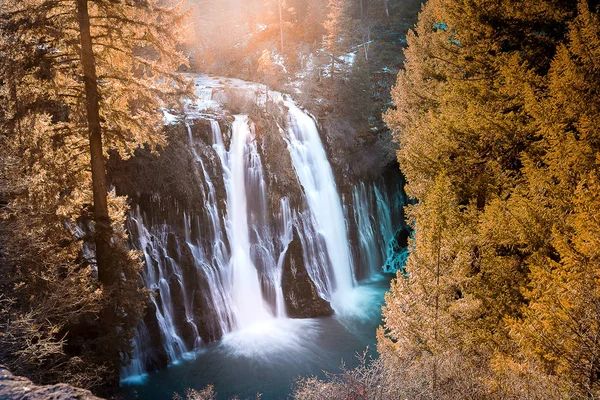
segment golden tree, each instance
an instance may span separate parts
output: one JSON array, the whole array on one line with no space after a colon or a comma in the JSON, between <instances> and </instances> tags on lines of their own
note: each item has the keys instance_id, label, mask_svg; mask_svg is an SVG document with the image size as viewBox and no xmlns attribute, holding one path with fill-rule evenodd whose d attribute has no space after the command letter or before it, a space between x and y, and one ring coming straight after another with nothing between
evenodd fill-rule
<instances>
[{"instance_id":1,"label":"golden tree","mask_svg":"<svg viewBox=\"0 0 600 400\"><path fill-rule=\"evenodd\" d=\"M15 294L24 299L21 309L29 309L37 313L48 340L69 345L76 355L88 360L91 375L96 364L99 376L89 381L77 376L66 377L88 386L118 376L119 359L127 354L133 329L139 320L145 294L138 286L140 263L136 254L124 249L126 235L123 226L126 208L125 199L107 193L104 159L114 150L126 158L139 146L147 145L154 149L165 142L160 109L175 105L181 95L191 93L187 81L175 72L186 61L176 48L183 18L180 7L164 7L153 1L83 1L26 0L3 2L0 11L0 29L3 58L0 72L3 113L1 121L5 135L2 139L3 167L7 181L5 194L10 203L4 214L19 232L8 239L12 264L11 277L17 279ZM75 302L75 296L55 297L63 285L80 289L81 301ZM93 331L99 314L101 322L100 335L81 331ZM48 368L48 380L55 380L61 371ZM65 362L64 358L48 357L47 362L58 365ZM62 307L80 306L75 313L65 313ZM91 335L87 341L81 342L80 335ZM64 353L69 363L77 358ZM41 263L37 262L45 253L50 255ZM30 247L27 237L35 239ZM64 376L70 374L63 365ZM29 339L23 336L21 346Z\"/></svg>"},{"instance_id":2,"label":"golden tree","mask_svg":"<svg viewBox=\"0 0 600 400\"><path fill-rule=\"evenodd\" d=\"M514 318L510 324L515 341L519 344L519 353L514 357L519 363L510 365L514 371L526 364L546 375L563 398L594 398L600 396L600 348L598 341L600 329L600 224L597 217L600 210L600 178L598 171L600 144L600 103L597 60L600 56L600 20L597 14L590 12L587 3L580 1L577 18L571 23L568 44L560 47L550 69L548 94L532 104L540 134L543 138L527 163L528 189L527 197L535 206L532 211L547 229L545 245L530 259L530 282L523 290L528 301L521 318ZM498 363L498 369L505 373L507 368Z\"/></svg>"}]
</instances>

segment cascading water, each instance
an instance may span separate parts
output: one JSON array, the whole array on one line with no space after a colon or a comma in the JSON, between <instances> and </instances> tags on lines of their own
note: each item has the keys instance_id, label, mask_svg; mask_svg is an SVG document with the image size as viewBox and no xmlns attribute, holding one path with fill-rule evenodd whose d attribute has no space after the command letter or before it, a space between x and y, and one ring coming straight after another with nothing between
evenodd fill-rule
<instances>
[{"instance_id":1,"label":"cascading water","mask_svg":"<svg viewBox=\"0 0 600 400\"><path fill-rule=\"evenodd\" d=\"M408 252L406 248L402 249L396 241L396 236L399 231L409 232L404 222L402 209L406 201L402 195L401 183L399 179L391 188L386 188L383 181L366 184L361 182L355 186L352 191L353 214L358 234L360 264L369 267L365 278L382 272L393 273L404 266ZM396 195L400 191L400 196Z\"/></svg>"},{"instance_id":2,"label":"cascading water","mask_svg":"<svg viewBox=\"0 0 600 400\"><path fill-rule=\"evenodd\" d=\"M259 179L256 164L246 169L246 156L250 153L250 163L256 162L252 146L247 143L252 139L247 116L236 116L232 129L232 143L227 159L222 160L225 172L225 184L227 191L227 230L232 249L232 294L236 325L238 329L246 328L257 322L274 317L263 300L258 272L250 256L250 236L248 222L248 214L246 184L247 172L250 179ZM249 146L252 150L248 152Z\"/></svg>"},{"instance_id":3,"label":"cascading water","mask_svg":"<svg viewBox=\"0 0 600 400\"><path fill-rule=\"evenodd\" d=\"M310 273L315 281L320 281L326 287L319 287L320 291L327 294L330 299L334 293L342 294L351 290L356 283L352 264L345 219L339 194L335 183L332 169L330 165L317 128L313 119L301 110L292 101L285 101L289 111L290 126L288 130L288 146L294 167L299 180L303 187L311 217L311 223L315 225L313 240L324 241L327 252L328 264L319 263L312 266ZM323 269L326 264L331 273L325 274L321 271L312 269L316 267ZM307 253L311 252L305 239ZM323 275L327 275L328 279L320 279Z\"/></svg>"},{"instance_id":4,"label":"cascading water","mask_svg":"<svg viewBox=\"0 0 600 400\"><path fill-rule=\"evenodd\" d=\"M357 222L358 237L361 250L361 264L367 266L369 271L369 275L373 275L380 271L382 263L382 256L380 246L381 241L377 236L378 231L374 223L374 216L380 217L380 214L375 214L373 205L372 192L368 190L364 182L361 182L353 188L352 196L354 207L354 217Z\"/></svg>"},{"instance_id":5,"label":"cascading water","mask_svg":"<svg viewBox=\"0 0 600 400\"><path fill-rule=\"evenodd\" d=\"M129 220L129 231L137 234L137 246L144 251L146 269L141 272L145 287L158 293L150 297L152 302L163 343L169 362L175 362L191 349L184 341L176 321L172 293L172 287L177 287L182 295L182 299L186 322L194 333L194 346L198 346L201 341L197 328L192 315L192 305L183 282L183 274L177 262L170 257L166 250L167 237L170 229L165 225L159 225L153 234L144 225L144 217L137 207L131 214ZM134 344L134 360L124 372L125 376L138 375L144 370L144 364L147 358L144 349L148 342L147 327L142 323L137 330L137 334Z\"/></svg>"},{"instance_id":6,"label":"cascading water","mask_svg":"<svg viewBox=\"0 0 600 400\"><path fill-rule=\"evenodd\" d=\"M194 112L189 112L185 119L190 152L194 159L200 197L192 200L198 205L195 211L177 209L167 217L147 217L138 209L129 215L129 224L134 246L144 252L146 263L143 274L146 287L152 290L153 317L139 326L134 343L134 362L122 371L123 377L142 374L150 363L152 347L159 341L170 363L174 363L205 342L223 338L223 343L231 343L234 335L236 351L246 352L254 345L257 334L273 340L287 340L286 345L302 338L301 331L293 333L289 329L308 329L310 325L291 325L286 318L287 299L282 286L285 265L290 262L288 256L302 263L320 297L329 300L340 315L362 307L361 298L356 297L357 281L355 270L364 269L358 278L365 279L379 273L398 223L393 217L400 206L388 203L392 195L382 185L358 183L353 189L346 205L341 198L314 119L289 100L284 101L288 117L288 129L281 131L282 157L288 157L291 173L300 191L292 201L286 196L271 198L271 188L263 167L265 149L248 116L236 115L224 137L217 116L206 112L216 107L212 87L199 86L201 98ZM211 134L199 137L193 133L194 119L209 119ZM349 228L358 229L356 249L350 249ZM243 90L243 83L235 80L236 90ZM302 251L291 256L287 254L299 246ZM284 98L275 92L272 98ZM296 274L296 266L287 272ZM152 334L158 329L159 338ZM248 336L247 342L239 339Z\"/></svg>"},{"instance_id":7,"label":"cascading water","mask_svg":"<svg viewBox=\"0 0 600 400\"><path fill-rule=\"evenodd\" d=\"M231 293L227 288L229 283L230 265L230 252L226 245L219 212L215 187L207 171L202 158L195 149L195 144L190 126L186 122L186 127L192 151L200 167L207 190L203 190L203 202L208 224L210 225L209 235L212 239L210 248L206 251L191 239L191 227L186 220L185 227L186 242L192 252L197 267L202 270L208 281L208 287L213 288L210 292L211 305L218 315L219 328L222 333L230 331L233 323ZM211 121L211 125L213 132L218 129L218 136L221 137L218 123ZM198 217L195 222L200 226L200 221Z\"/></svg>"}]
</instances>

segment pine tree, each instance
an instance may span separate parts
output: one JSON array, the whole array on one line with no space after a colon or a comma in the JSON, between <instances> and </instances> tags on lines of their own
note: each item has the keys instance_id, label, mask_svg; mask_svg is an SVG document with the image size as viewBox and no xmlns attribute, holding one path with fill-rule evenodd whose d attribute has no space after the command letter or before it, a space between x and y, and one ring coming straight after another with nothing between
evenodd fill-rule
<instances>
[{"instance_id":1,"label":"pine tree","mask_svg":"<svg viewBox=\"0 0 600 400\"><path fill-rule=\"evenodd\" d=\"M355 57L352 69L346 80L341 82L339 80L337 84L342 86L340 98L344 99L343 107L340 107L342 112L356 123L366 125L369 117L373 115L373 108L368 107L365 103L365 99L370 99L372 95L369 66L366 59L360 51Z\"/></svg>"},{"instance_id":2,"label":"pine tree","mask_svg":"<svg viewBox=\"0 0 600 400\"><path fill-rule=\"evenodd\" d=\"M577 17L571 24L568 44L560 47L550 69L548 95L532 101L531 105L542 140L527 161L528 191L526 197L534 205L532 213L546 227L543 243L529 261L530 271L529 283L523 291L527 300L522 317L513 319L511 325L515 342L519 344L512 369L517 370L524 365L531 366L550 379L562 398L594 398L600 396L600 347L597 339L600 332L600 241L600 225L596 219L600 209L598 164L600 147L600 98L599 73L597 61L600 56L600 20L597 14L590 12L586 2L580 2ZM498 369L504 372L508 369L499 365Z\"/></svg>"},{"instance_id":3,"label":"pine tree","mask_svg":"<svg viewBox=\"0 0 600 400\"><path fill-rule=\"evenodd\" d=\"M493 5L486 1L463 2L432 0L423 7L415 32L408 35L405 70L400 73L392 94L396 108L386 113L385 120L395 131L395 138L399 145L398 160L408 182L407 193L421 202L436 190L436 178L441 170L446 172L454 201L463 207L463 230L470 233L470 239L462 244L449 244L450 248L464 255L461 295L455 301L456 306L466 305L467 317L448 322L456 329L461 325L460 357L463 370L479 370L477 382L493 382L491 366L495 354L510 354L514 347L506 320L520 317L525 300L521 288L529 279L529 258L541 251L549 229L545 221L537 219L536 208L527 197L527 157L537 156L540 135L535 123L535 110L528 104L545 89L544 81L557 48L561 45L569 22L574 16L573 2L542 2L520 1ZM418 234L418 229L433 229L437 219L415 212L415 253L429 246ZM388 307L398 307L399 301L394 293L387 298ZM454 378L461 379L461 370L456 368ZM433 308L430 304L422 313L431 314ZM487 385L481 384L478 390L485 391Z\"/></svg>"},{"instance_id":4,"label":"pine tree","mask_svg":"<svg viewBox=\"0 0 600 400\"><path fill-rule=\"evenodd\" d=\"M366 10L365 14L371 19L377 20L381 20L385 18L389 17L389 9L388 0L368 0L366 6L365 5Z\"/></svg>"},{"instance_id":5,"label":"pine tree","mask_svg":"<svg viewBox=\"0 0 600 400\"><path fill-rule=\"evenodd\" d=\"M336 61L344 48L345 41L349 31L348 0L328 0L328 12L326 21L324 22L324 26L326 33L324 38L326 51L330 56L331 60L330 71L330 76L333 82L334 78Z\"/></svg>"},{"instance_id":6,"label":"pine tree","mask_svg":"<svg viewBox=\"0 0 600 400\"><path fill-rule=\"evenodd\" d=\"M176 48L181 18L180 9L162 7L153 2L145 3L71 0L62 2L47 0L3 2L0 18L4 59L0 71L3 105L6 110L1 121L9 135L3 138L2 151L10 172L7 187L9 203L7 215L24 236L17 234L10 238L11 258L17 267L20 256L38 260L43 249L56 252L57 257L49 257L35 268L40 277L24 283L20 293L36 293L29 305L22 306L38 311L58 291L54 285L69 284L69 279L80 279L82 303L90 305L79 313L65 315L61 307L67 307L73 297L67 297L63 303L51 303L41 326L59 326L48 338L60 344L59 331L80 324L93 331L94 313L101 315L101 334L79 348L89 362L91 371L94 365L104 365L106 369L98 374L99 379L117 379L121 354L126 359L132 332L139 320L144 294L138 287L140 263L136 254L125 249L126 234L123 227L126 207L125 199L107 195L104 161L109 152L117 151L126 159L139 146L146 144L153 149L165 143L160 109L171 107L189 87L183 77L174 73L186 61ZM95 260L82 248L89 239L78 231L92 219L95 223ZM29 247L26 240L27 228L36 234L37 241ZM95 265L100 282L95 281L92 270L87 265ZM44 134L39 139L32 132L33 127ZM76 334L67 339L72 343L79 340Z\"/></svg>"},{"instance_id":7,"label":"pine tree","mask_svg":"<svg viewBox=\"0 0 600 400\"><path fill-rule=\"evenodd\" d=\"M458 204L447 175L442 171L436 178L427 196L418 204L409 207L409 218L415 230L415 236L409 245L413 248L405 269L405 276L399 273L386 297L386 304L383 310L385 329L378 332L379 349L385 362L389 364L389 368L416 380L409 383L416 386L406 388L406 396L420 398L450 398L460 392L463 385L453 363L465 358L460 353L465 347L461 341L472 307L470 299L466 297L465 272L468 268L470 235L465 224L467 215Z\"/></svg>"},{"instance_id":8,"label":"pine tree","mask_svg":"<svg viewBox=\"0 0 600 400\"><path fill-rule=\"evenodd\" d=\"M312 43L321 42L324 30L324 23L326 15L326 7L325 0L308 0L307 11L303 24L305 27L305 34L306 40Z\"/></svg>"},{"instance_id":9,"label":"pine tree","mask_svg":"<svg viewBox=\"0 0 600 400\"><path fill-rule=\"evenodd\" d=\"M286 28L286 25L290 25L290 21L285 21L284 14L287 8L286 0L265 0L265 7L274 18L277 22L278 30L279 33L280 51L282 55L284 52L284 28Z\"/></svg>"}]
</instances>

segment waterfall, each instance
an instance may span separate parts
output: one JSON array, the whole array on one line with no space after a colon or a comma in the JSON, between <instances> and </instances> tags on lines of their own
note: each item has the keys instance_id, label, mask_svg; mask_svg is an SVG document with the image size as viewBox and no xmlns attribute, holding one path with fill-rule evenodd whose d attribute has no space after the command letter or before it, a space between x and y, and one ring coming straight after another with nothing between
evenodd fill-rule
<instances>
[{"instance_id":1,"label":"waterfall","mask_svg":"<svg viewBox=\"0 0 600 400\"><path fill-rule=\"evenodd\" d=\"M366 279L381 273L384 262L394 250L394 237L403 200L394 188L376 182L355 184L345 199L340 194L314 119L276 91L271 93L273 99L282 100L288 111L287 129L278 135L283 153L275 156L287 158L291 175L298 189L298 198L290 199L288 192L274 191L278 176L267 179L263 161L268 160L264 142L247 115L236 115L231 120L213 111L221 106L216 101L222 94L206 86L212 79L204 78L197 84L200 97L194 110L188 110L183 120L186 129L198 197L191 200L193 211L176 205L165 218L164 210L140 209L139 204L129 214L128 224L132 245L144 253L145 264L142 275L144 284L151 292L151 315L138 326L133 345L133 362L122 370L122 377L142 375L148 365L154 365L156 346L162 348L169 364L175 363L208 341L248 334L251 341L257 325L262 334L286 318L286 295L281 288L288 250L294 247L294 262L302 262L319 296L330 301L336 313L353 312L361 307L360 297L355 296L357 278ZM188 122L195 119L209 120L210 131L194 136L197 125ZM237 90L245 90L243 81L232 81ZM220 130L224 120L229 127L225 134ZM356 236L349 235L350 229L357 229ZM294 240L300 241L296 247L291 246Z\"/></svg>"},{"instance_id":2,"label":"waterfall","mask_svg":"<svg viewBox=\"0 0 600 400\"><path fill-rule=\"evenodd\" d=\"M276 294L276 313L278 317L287 317L284 302L284 296L282 288L282 275L284 259L290 244L293 239L293 220L288 197L285 197L280 200L280 206L281 210L280 217L280 231L279 238L282 249L277 261L276 270L273 275L276 279L275 286L277 291Z\"/></svg>"},{"instance_id":3,"label":"waterfall","mask_svg":"<svg viewBox=\"0 0 600 400\"><path fill-rule=\"evenodd\" d=\"M190 316L191 312L184 285L182 273L178 265L168 254L166 250L168 227L163 225L153 234L144 226L143 217L138 207L130 217L131 231L135 229L138 236L138 245L144 252L146 268L142 271L142 276L145 286L152 290L158 291L160 298L160 303L155 295L150 297L156 310L156 317L160 328L165 349L170 362L175 362L189 349L184 342L175 321L173 298L171 292L171 285L175 284L184 296L183 300L186 320L197 333L197 328Z\"/></svg>"},{"instance_id":4,"label":"waterfall","mask_svg":"<svg viewBox=\"0 0 600 400\"><path fill-rule=\"evenodd\" d=\"M248 144L252 139L247 116L236 116L232 129L232 139L231 148L227 158L222 159L225 172L225 184L227 192L227 231L232 250L232 294L236 325L238 329L247 327L258 321L268 319L273 317L263 299L260 282L257 269L250 256L250 236L248 222L248 209L246 187L246 179L253 180L261 180L261 174L257 170L257 162L253 146ZM250 161L250 168L246 168L246 161Z\"/></svg>"},{"instance_id":5,"label":"waterfall","mask_svg":"<svg viewBox=\"0 0 600 400\"><path fill-rule=\"evenodd\" d=\"M368 273L367 277L372 276L381 271L382 257L380 245L382 240L377 233L381 232L376 229L374 218L379 216L374 211L371 187L361 182L355 186L352 192L354 215L357 225L360 250L360 260L362 265L367 266Z\"/></svg>"},{"instance_id":6,"label":"waterfall","mask_svg":"<svg viewBox=\"0 0 600 400\"><path fill-rule=\"evenodd\" d=\"M385 192L382 192L375 184L374 188L374 192L376 197L377 207L377 214L379 225L379 230L383 236L384 242L389 242L394 235L395 232L392 225L392 217L390 208L389 203L389 198Z\"/></svg>"},{"instance_id":7,"label":"waterfall","mask_svg":"<svg viewBox=\"0 0 600 400\"><path fill-rule=\"evenodd\" d=\"M327 251L328 263L320 265L320 270L313 270L318 267L314 265L309 270L313 279L321 281L329 298L335 293L342 294L352 289L356 282L353 269L347 231L341 202L335 182L332 169L330 165L317 128L313 119L301 110L290 100L285 103L289 110L290 126L288 130L288 147L296 173L305 193L309 211L312 217L310 223L314 225L314 240L323 240ZM331 273L327 280L319 279L323 274L322 267L328 265ZM308 245L306 238L303 244ZM309 254L313 252L305 248Z\"/></svg>"},{"instance_id":8,"label":"waterfall","mask_svg":"<svg viewBox=\"0 0 600 400\"><path fill-rule=\"evenodd\" d=\"M190 126L186 123L191 149L201 169L203 180L208 190L203 190L203 201L204 208L210 228L211 245L207 253L198 243L191 241L191 227L186 221L185 226L186 242L193 254L196 267L202 270L210 288L210 304L217 314L220 332L222 333L230 331L233 323L231 306L230 291L226 290L229 282L229 270L230 254L226 246L218 207L215 187L201 157L195 149L195 144ZM219 127L215 120L210 122L213 131ZM196 217L196 224L200 226L200 220ZM202 231L199 227L197 231Z\"/></svg>"}]
</instances>

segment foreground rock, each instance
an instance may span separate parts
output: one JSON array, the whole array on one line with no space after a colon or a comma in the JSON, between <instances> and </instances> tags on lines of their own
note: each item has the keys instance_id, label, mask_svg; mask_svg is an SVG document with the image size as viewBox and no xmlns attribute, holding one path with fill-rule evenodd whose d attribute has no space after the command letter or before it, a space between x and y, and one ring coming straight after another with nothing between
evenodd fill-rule
<instances>
[{"instance_id":1,"label":"foreground rock","mask_svg":"<svg viewBox=\"0 0 600 400\"><path fill-rule=\"evenodd\" d=\"M0 399L5 400L42 400L46 399L59 400L75 399L88 400L101 400L87 390L79 389L65 384L61 384L41 386L33 384L29 379L12 375L8 370L0 365Z\"/></svg>"}]
</instances>

